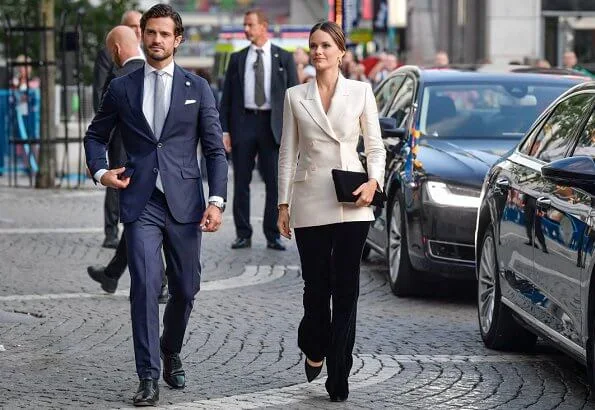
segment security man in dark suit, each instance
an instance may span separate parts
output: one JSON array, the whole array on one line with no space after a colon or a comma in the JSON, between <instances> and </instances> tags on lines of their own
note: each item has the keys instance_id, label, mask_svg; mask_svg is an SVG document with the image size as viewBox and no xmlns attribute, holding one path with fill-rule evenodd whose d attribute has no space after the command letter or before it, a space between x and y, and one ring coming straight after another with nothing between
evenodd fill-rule
<instances>
[{"instance_id":1,"label":"security man in dark suit","mask_svg":"<svg viewBox=\"0 0 595 410\"><path fill-rule=\"evenodd\" d=\"M220 109L221 124L223 129L223 140L226 150L232 154L234 185L233 213L237 239L231 245L232 249L251 247L252 228L250 221L250 184L257 154L259 166L266 186L266 197L263 226L268 248L278 250L285 250L276 224L278 216L277 201L277 167L282 128L284 98L286 89L298 83L296 68L292 54L272 44L268 38L268 19L262 10L254 9L246 12L244 18L244 28L245 34L251 45L231 55L225 78Z\"/></svg>"},{"instance_id":2,"label":"security man in dark suit","mask_svg":"<svg viewBox=\"0 0 595 410\"><path fill-rule=\"evenodd\" d=\"M111 50L104 46L98 53L94 67L93 98L93 107L95 112L98 111L101 100L109 82L114 78L115 72L118 68L111 56ZM117 249L118 241L119 203L117 190L107 187L104 206L104 225L105 237L102 247ZM142 16L140 12L133 10L128 10L122 16L121 21L121 25L131 28L137 40L136 47L142 59L145 60L140 45L141 39L140 20ZM121 138L112 138L108 150L108 155L111 163L114 163L127 160L126 158Z\"/></svg>"},{"instance_id":3,"label":"security man in dark suit","mask_svg":"<svg viewBox=\"0 0 595 410\"><path fill-rule=\"evenodd\" d=\"M138 42L134 30L124 25L119 25L108 34L105 50L110 54L110 61L113 61L115 66L106 79L106 85L101 88L105 90L113 78L121 77L143 67L145 62L144 57L138 47ZM110 261L107 266L87 266L87 271L91 278L100 283L103 290L109 293L115 293L117 285L128 264L126 240L124 234L116 249L116 253ZM125 165L126 155L119 130L115 128L112 132L108 154L109 163L111 167L118 168ZM159 303L165 304L168 299L167 279L163 271L161 291L159 297ZM119 190L113 189L117 197ZM118 149L111 149L114 145Z\"/></svg>"}]
</instances>

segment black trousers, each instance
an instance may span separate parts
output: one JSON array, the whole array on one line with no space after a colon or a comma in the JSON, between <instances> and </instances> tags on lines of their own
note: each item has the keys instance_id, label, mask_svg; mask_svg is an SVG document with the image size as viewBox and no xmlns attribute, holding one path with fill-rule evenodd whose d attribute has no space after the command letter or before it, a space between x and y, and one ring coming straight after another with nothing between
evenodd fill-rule
<instances>
[{"instance_id":1,"label":"black trousers","mask_svg":"<svg viewBox=\"0 0 595 410\"><path fill-rule=\"evenodd\" d=\"M106 238L117 238L118 234L119 210L119 193L117 189L110 188L106 188L106 191L104 205L104 230ZM108 156L110 168L117 168L123 165L126 161L126 154L120 133L116 131L112 132L112 133L108 147Z\"/></svg>"},{"instance_id":2,"label":"black trousers","mask_svg":"<svg viewBox=\"0 0 595 410\"><path fill-rule=\"evenodd\" d=\"M326 388L330 395L348 395L348 377L353 363L352 354L355 338L357 303L359 292L360 261L370 222L349 222L295 229L295 236L301 261L302 275L305 284L303 297L304 315L299 326L298 335L298 345L308 358L314 361L320 361L326 357L328 376Z\"/></svg>"},{"instance_id":3,"label":"black trousers","mask_svg":"<svg viewBox=\"0 0 595 410\"><path fill-rule=\"evenodd\" d=\"M277 169L279 149L271 129L270 111L259 112L246 110L240 119L243 129L241 135L231 134L232 146L232 159L234 170L233 174L234 182L233 214L237 237L244 238L251 238L253 231L250 221L250 185L255 164L255 159L258 154L259 170L264 180L266 189L265 207L263 222L263 232L268 242L279 239L279 232L277 226L278 213L277 204L278 195L277 190L278 173Z\"/></svg>"}]
</instances>

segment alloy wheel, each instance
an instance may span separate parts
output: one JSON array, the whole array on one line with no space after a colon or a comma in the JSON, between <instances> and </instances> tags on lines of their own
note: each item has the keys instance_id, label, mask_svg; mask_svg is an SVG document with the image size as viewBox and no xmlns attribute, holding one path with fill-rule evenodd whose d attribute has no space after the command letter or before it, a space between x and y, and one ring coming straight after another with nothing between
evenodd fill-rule
<instances>
[{"instance_id":1,"label":"alloy wheel","mask_svg":"<svg viewBox=\"0 0 595 410\"><path fill-rule=\"evenodd\" d=\"M493 321L496 287L496 267L494 241L492 236L488 235L485 239L482 247L478 281L478 304L480 324L484 335L489 332Z\"/></svg>"},{"instance_id":2,"label":"alloy wheel","mask_svg":"<svg viewBox=\"0 0 595 410\"><path fill-rule=\"evenodd\" d=\"M401 225L401 216L400 203L396 199L393 205L389 234L388 257L390 278L392 283L396 282L399 275L401 256L401 246L402 242Z\"/></svg>"}]
</instances>

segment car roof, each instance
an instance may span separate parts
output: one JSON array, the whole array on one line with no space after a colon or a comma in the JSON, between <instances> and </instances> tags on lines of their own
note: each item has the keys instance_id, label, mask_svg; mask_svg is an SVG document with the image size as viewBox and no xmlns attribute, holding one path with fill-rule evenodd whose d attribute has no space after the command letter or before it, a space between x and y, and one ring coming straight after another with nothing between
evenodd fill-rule
<instances>
[{"instance_id":1,"label":"car roof","mask_svg":"<svg viewBox=\"0 0 595 410\"><path fill-rule=\"evenodd\" d=\"M522 72L484 72L472 71L464 69L442 68L424 68L417 66L402 66L391 73L391 76L403 73L409 73L421 79L424 83L453 82L494 81L542 83L578 84L589 80L585 77L581 76L549 74Z\"/></svg>"}]
</instances>

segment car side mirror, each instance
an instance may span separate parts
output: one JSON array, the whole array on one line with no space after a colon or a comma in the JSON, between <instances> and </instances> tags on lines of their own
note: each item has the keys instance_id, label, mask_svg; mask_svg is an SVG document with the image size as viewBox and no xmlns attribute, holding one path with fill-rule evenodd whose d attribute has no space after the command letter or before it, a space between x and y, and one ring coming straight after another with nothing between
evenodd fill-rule
<instances>
[{"instance_id":1,"label":"car side mirror","mask_svg":"<svg viewBox=\"0 0 595 410\"><path fill-rule=\"evenodd\" d=\"M406 138L407 133L405 128L394 128L390 129L384 129L381 131L382 135L382 138L393 138L403 140Z\"/></svg>"},{"instance_id":2,"label":"car side mirror","mask_svg":"<svg viewBox=\"0 0 595 410\"><path fill-rule=\"evenodd\" d=\"M392 117L380 117L379 120L381 131L382 138L384 139L388 138L403 139L406 137L406 128L397 128L397 120Z\"/></svg>"},{"instance_id":3,"label":"car side mirror","mask_svg":"<svg viewBox=\"0 0 595 410\"><path fill-rule=\"evenodd\" d=\"M395 118L389 117L380 117L379 120L381 130L388 129L392 129L397 128L397 122Z\"/></svg>"},{"instance_id":4,"label":"car side mirror","mask_svg":"<svg viewBox=\"0 0 595 410\"><path fill-rule=\"evenodd\" d=\"M583 188L589 187L588 191L594 191L593 184L595 181L595 161L590 156L574 156L553 161L541 168L541 173L543 177L565 185Z\"/></svg>"}]
</instances>

